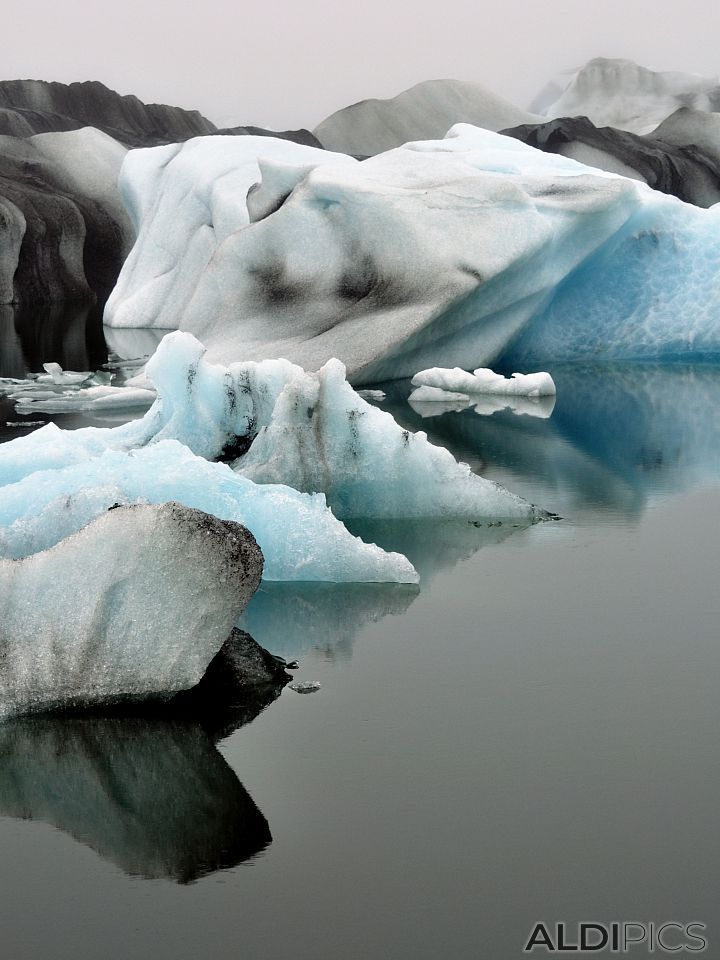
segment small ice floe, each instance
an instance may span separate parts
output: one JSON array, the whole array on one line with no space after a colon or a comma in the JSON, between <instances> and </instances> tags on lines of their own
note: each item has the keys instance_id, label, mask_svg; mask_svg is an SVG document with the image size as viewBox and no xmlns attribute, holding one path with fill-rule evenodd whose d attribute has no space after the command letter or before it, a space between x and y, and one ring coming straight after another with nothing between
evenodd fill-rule
<instances>
[{"instance_id":1,"label":"small ice floe","mask_svg":"<svg viewBox=\"0 0 720 960\"><path fill-rule=\"evenodd\" d=\"M40 427L45 425L46 421L33 421L27 420L25 421L6 421L6 426L13 428L33 428Z\"/></svg>"},{"instance_id":2,"label":"small ice floe","mask_svg":"<svg viewBox=\"0 0 720 960\"><path fill-rule=\"evenodd\" d=\"M360 389L355 391L362 399L373 401L382 401L386 398L386 394L383 390L370 389Z\"/></svg>"},{"instance_id":3,"label":"small ice floe","mask_svg":"<svg viewBox=\"0 0 720 960\"><path fill-rule=\"evenodd\" d=\"M549 372L542 372L527 374L513 373L511 378L506 378L488 368L477 368L471 373L456 367L451 369L435 367L420 371L413 376L412 385L419 388L433 388L431 394L426 389L420 397L416 397L417 391L411 396L421 400L446 402L477 394L532 397L553 396L557 393L554 382ZM448 399L447 392L453 394Z\"/></svg>"},{"instance_id":4,"label":"small ice floe","mask_svg":"<svg viewBox=\"0 0 720 960\"><path fill-rule=\"evenodd\" d=\"M64 413L75 412L92 413L98 411L105 412L118 409L148 408L153 404L157 396L155 390L125 386L101 386L97 385L71 392L66 391L60 394L49 394L31 393L15 394L10 397L16 400L16 412L21 413L35 411L42 411L48 413Z\"/></svg>"},{"instance_id":5,"label":"small ice floe","mask_svg":"<svg viewBox=\"0 0 720 960\"><path fill-rule=\"evenodd\" d=\"M15 402L15 408L18 413L25 414L39 410L47 413L92 412L143 407L150 407L156 398L156 393L149 384L137 383L121 386L112 385L114 374L108 371L66 371L57 363L49 362L44 364L45 374L31 373L24 379L6 378L0 379L0 394Z\"/></svg>"},{"instance_id":6,"label":"small ice floe","mask_svg":"<svg viewBox=\"0 0 720 960\"><path fill-rule=\"evenodd\" d=\"M297 681L290 684L289 688L295 692L301 694L309 694L317 691L322 687L319 681Z\"/></svg>"}]
</instances>

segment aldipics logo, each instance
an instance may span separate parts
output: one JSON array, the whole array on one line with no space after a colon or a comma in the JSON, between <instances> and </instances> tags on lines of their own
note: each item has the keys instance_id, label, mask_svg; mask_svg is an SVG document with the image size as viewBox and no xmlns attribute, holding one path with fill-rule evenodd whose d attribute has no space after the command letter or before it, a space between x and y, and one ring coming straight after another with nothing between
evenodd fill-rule
<instances>
[{"instance_id":1,"label":"aldipics logo","mask_svg":"<svg viewBox=\"0 0 720 960\"><path fill-rule=\"evenodd\" d=\"M707 949L706 924L698 922L685 923L673 921L661 923L632 921L607 923L583 922L572 925L563 923L552 925L539 921L533 929L524 947L524 953L596 953L605 952L617 954L676 954L683 950L689 953L702 953Z\"/></svg>"}]
</instances>

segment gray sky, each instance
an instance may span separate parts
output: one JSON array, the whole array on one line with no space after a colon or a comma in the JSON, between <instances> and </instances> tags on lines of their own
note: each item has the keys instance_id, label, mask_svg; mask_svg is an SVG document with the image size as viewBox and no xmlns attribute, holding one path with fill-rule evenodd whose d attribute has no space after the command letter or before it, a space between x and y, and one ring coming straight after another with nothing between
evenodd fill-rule
<instances>
[{"instance_id":1,"label":"gray sky","mask_svg":"<svg viewBox=\"0 0 720 960\"><path fill-rule=\"evenodd\" d=\"M135 93L143 99L199 109L217 123L257 123L272 127L313 126L334 110L368 96L390 96L421 80L443 77L478 81L523 107L556 71L579 65L593 56L625 56L656 69L674 69L715 76L720 72L720 4L715 0L604 0L590 4L584 0L412 0L366 0L347 5L334 0L264 0L252 4L244 0L119 0L110 4L103 0L5 0L3 8L6 33L0 69L4 77L65 80L99 79L122 93Z\"/></svg>"}]
</instances>

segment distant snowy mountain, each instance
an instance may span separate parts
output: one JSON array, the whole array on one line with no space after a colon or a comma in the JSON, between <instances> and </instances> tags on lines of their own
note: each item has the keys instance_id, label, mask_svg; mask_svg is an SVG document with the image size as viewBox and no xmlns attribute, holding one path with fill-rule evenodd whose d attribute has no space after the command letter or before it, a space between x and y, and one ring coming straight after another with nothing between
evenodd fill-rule
<instances>
[{"instance_id":1,"label":"distant snowy mountain","mask_svg":"<svg viewBox=\"0 0 720 960\"><path fill-rule=\"evenodd\" d=\"M542 91L533 103L533 107L549 118L588 116L596 126L610 126L641 134L649 132L679 108L684 107L702 111L720 111L720 80L681 72L656 72L625 59L595 58L578 70L561 74Z\"/></svg>"},{"instance_id":2,"label":"distant snowy mountain","mask_svg":"<svg viewBox=\"0 0 720 960\"><path fill-rule=\"evenodd\" d=\"M415 140L429 140L442 138L454 123L465 122L494 131L524 123L530 123L539 118L516 107L477 83L452 80L433 80L418 84L391 99L368 99L342 109L327 118L315 128L314 133L326 149L361 156L374 155Z\"/></svg>"}]
</instances>

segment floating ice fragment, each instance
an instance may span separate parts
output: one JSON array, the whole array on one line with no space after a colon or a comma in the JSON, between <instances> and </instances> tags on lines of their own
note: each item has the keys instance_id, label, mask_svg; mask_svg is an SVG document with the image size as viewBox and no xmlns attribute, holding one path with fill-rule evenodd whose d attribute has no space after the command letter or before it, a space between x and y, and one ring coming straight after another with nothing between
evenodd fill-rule
<instances>
[{"instance_id":1,"label":"floating ice fragment","mask_svg":"<svg viewBox=\"0 0 720 960\"><path fill-rule=\"evenodd\" d=\"M0 560L0 716L54 708L171 694L196 684L229 635L235 621L261 580L263 557L255 540L246 529L173 502L158 506L143 505L108 511L88 526L51 549L20 560Z\"/></svg>"},{"instance_id":2,"label":"floating ice fragment","mask_svg":"<svg viewBox=\"0 0 720 960\"><path fill-rule=\"evenodd\" d=\"M301 694L309 694L318 691L321 687L321 683L317 681L297 681L289 684L289 689L291 689L295 692Z\"/></svg>"},{"instance_id":3,"label":"floating ice fragment","mask_svg":"<svg viewBox=\"0 0 720 960\"><path fill-rule=\"evenodd\" d=\"M447 369L435 367L420 371L414 375L411 382L415 387L472 395L478 393L483 394L534 397L553 396L557 393L555 385L550 374L546 372L527 374L513 373L511 378L507 378L487 368L476 368L472 374L460 368ZM446 399L439 393L430 393L426 390L421 395L413 394L416 400L430 401L434 399L442 401Z\"/></svg>"}]
</instances>

